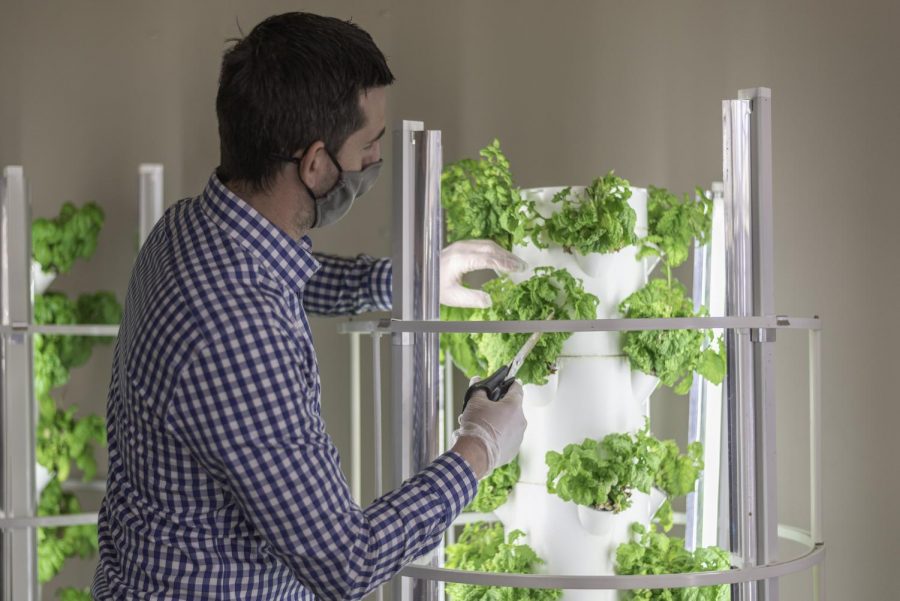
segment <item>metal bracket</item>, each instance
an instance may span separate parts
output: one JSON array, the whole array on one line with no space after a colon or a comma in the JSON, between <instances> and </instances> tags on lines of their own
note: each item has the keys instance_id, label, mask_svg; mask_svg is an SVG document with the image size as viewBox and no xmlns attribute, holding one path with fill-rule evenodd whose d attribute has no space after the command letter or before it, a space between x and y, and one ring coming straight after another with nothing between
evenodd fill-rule
<instances>
[{"instance_id":1,"label":"metal bracket","mask_svg":"<svg viewBox=\"0 0 900 601\"><path fill-rule=\"evenodd\" d=\"M761 343L776 342L776 334L777 330L774 328L755 328L750 330L751 343Z\"/></svg>"}]
</instances>

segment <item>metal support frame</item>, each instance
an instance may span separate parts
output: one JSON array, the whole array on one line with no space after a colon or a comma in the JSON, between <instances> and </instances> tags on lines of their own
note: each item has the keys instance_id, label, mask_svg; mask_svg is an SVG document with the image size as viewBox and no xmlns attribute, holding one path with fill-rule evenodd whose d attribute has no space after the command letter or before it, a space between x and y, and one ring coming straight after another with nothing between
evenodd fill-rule
<instances>
[{"instance_id":1,"label":"metal support frame","mask_svg":"<svg viewBox=\"0 0 900 601\"><path fill-rule=\"evenodd\" d=\"M727 544L732 550L736 568L718 572L645 577L484 574L437 568L432 561L407 567L401 574L417 579L542 588L618 589L672 587L732 583L732 598L742 601L778 601L778 577L812 568L814 576L814 599L824 599L824 546L821 515L821 408L819 321L774 316L774 293L771 128L770 90L762 88L740 91L738 99L723 101L723 193L716 197L723 206L719 238L724 240L724 269L714 265L715 252L701 252L695 267L695 290L711 306L711 274L725 273L723 310L712 312L726 317L622 320L613 319L558 322L435 322L414 307L422 293L422 277L436 274L436 268L424 269L420 232L415 231L425 214L414 217L421 204L422 188L415 145L423 140L421 124L405 122L396 139L401 159L396 171L401 206L395 215L395 247L395 287L400 297L393 321L357 323L343 331L393 335L395 349L394 438L399 442L398 475L408 476L416 469L416 450L422 447L409 425L421 422L418 394L426 382L433 382L430 368L423 379L417 377L416 365L435 366L415 349L420 336L445 332L612 331L658 329L724 329L728 354L728 375L722 421L727 451L718 480L729 484L727 493L704 499L703 489L689 502L686 520L690 545ZM811 533L777 524L774 373L774 345L777 329L810 329ZM710 412L713 389L697 389L692 399L691 439L705 439L717 428L718 418ZM778 536L806 544L808 552L794 559L778 559ZM433 599L433 589L423 587L401 594L401 599ZM705 519L710 512L715 518L726 514L729 529L724 541L716 519ZM437 439L431 418L418 434ZM723 512L722 499L729 504Z\"/></svg>"},{"instance_id":2,"label":"metal support frame","mask_svg":"<svg viewBox=\"0 0 900 601\"><path fill-rule=\"evenodd\" d=\"M771 116L771 91L766 88L740 90L739 97L751 103L750 123L751 201L753 267L753 315L771 315L775 313L774 289L774 238L772 137ZM777 458L776 437L775 362L775 329L751 330L751 341L753 345L756 466L757 561L762 566L778 560ZM759 583L759 598L769 601L779 601L778 579L767 579Z\"/></svg>"},{"instance_id":3,"label":"metal support frame","mask_svg":"<svg viewBox=\"0 0 900 601\"><path fill-rule=\"evenodd\" d=\"M755 472L755 457L752 445L753 438L752 383L747 377L752 371L749 337L738 330L726 333L728 360L727 397L727 418L730 548L746 565L754 565L756 560L755 484L753 476ZM723 101L723 146L726 211L726 231L727 315L750 315L748 281L753 276L748 264L750 260L750 207L748 139L749 121L749 101ZM736 601L750 601L755 595L755 589L751 583L743 583L732 588L732 598Z\"/></svg>"},{"instance_id":4,"label":"metal support frame","mask_svg":"<svg viewBox=\"0 0 900 601\"><path fill-rule=\"evenodd\" d=\"M2 352L0 378L0 536L0 601L34 601L40 598L37 571L36 528L71 526L96 523L98 515L94 512L36 518L35 439L37 411L33 398L33 335L39 333L61 335L116 336L118 326L37 326L32 324L33 303L30 206L22 166L7 166L0 180L0 247L2 266L0 270L0 348ZM143 243L163 211L162 165L142 164L139 168L138 195L139 221L139 244Z\"/></svg>"},{"instance_id":5,"label":"metal support frame","mask_svg":"<svg viewBox=\"0 0 900 601\"><path fill-rule=\"evenodd\" d=\"M0 482L2 486L0 510L5 518L33 518L36 509L35 478L35 444L36 410L32 396L32 374L33 340L26 330L32 319L30 213L23 170L17 166L5 167L0 185L2 264L0 271L0 289L3 326L10 328L2 333L2 377L0 427ZM2 530L0 594L1 601L30 601L37 598L36 532L33 528Z\"/></svg>"},{"instance_id":6,"label":"metal support frame","mask_svg":"<svg viewBox=\"0 0 900 601\"><path fill-rule=\"evenodd\" d=\"M721 329L753 331L810 330L810 420L811 502L812 525L809 531L790 525L777 524L777 536L802 545L806 550L798 556L776 560L764 565L745 565L720 571L642 576L533 574L506 574L475 572L436 567L431 560L411 564L400 572L404 576L435 581L528 588L551 588L605 590L626 590L640 588L676 588L725 584L741 584L776 579L812 569L815 583L813 600L824 600L824 567L825 551L821 518L821 427L820 332L822 325L818 318L746 316L632 320L610 319L579 321L552 321L465 322L409 320L354 321L341 324L339 331L346 334L367 334L373 337L373 365L375 372L375 412L380 416L380 356L378 338L388 334L433 332L526 333L536 331L585 332L660 329ZM491 514L460 514L453 525L461 525L475 521L492 521L497 518ZM382 443L380 423L375 423L376 466L380 465ZM381 496L381 473L376 473L376 495ZM675 514L675 524L686 524L686 514Z\"/></svg>"},{"instance_id":7,"label":"metal support frame","mask_svg":"<svg viewBox=\"0 0 900 601\"><path fill-rule=\"evenodd\" d=\"M713 384L695 373L689 398L689 442L699 441L703 443L704 453L704 468L698 480L696 490L686 497L686 514L685 545L688 550L719 544L719 524L721 492L721 472L723 441L723 384ZM720 182L715 182L711 185L709 193L712 200L711 230L709 242L705 245L695 244L693 263L693 295L695 311L705 306L711 315L721 315L725 314L724 185ZM716 337L725 335L722 330L713 330Z\"/></svg>"},{"instance_id":8,"label":"metal support frame","mask_svg":"<svg viewBox=\"0 0 900 601\"><path fill-rule=\"evenodd\" d=\"M730 500L731 550L741 558L745 566L764 565L775 560L777 555L777 518L774 371L774 339L753 330L736 330L727 334L728 372L727 394ZM771 93L767 88L740 90L739 99L723 101L723 170L725 182L726 218L727 314L733 316L770 315L774 312L772 218ZM755 599L778 601L777 581L773 579L758 583L744 583L733 588L734 598L740 601Z\"/></svg>"},{"instance_id":9,"label":"metal support frame","mask_svg":"<svg viewBox=\"0 0 900 601\"><path fill-rule=\"evenodd\" d=\"M139 164L139 179L138 209L139 221L138 227L139 239L139 246L143 246L152 229L162 216L164 209L163 164Z\"/></svg>"},{"instance_id":10,"label":"metal support frame","mask_svg":"<svg viewBox=\"0 0 900 601\"><path fill-rule=\"evenodd\" d=\"M394 192L393 318L403 320L439 320L439 262L442 233L440 197L440 179L442 166L441 131L426 131L422 122L403 121L394 133L395 163ZM428 465L438 455L439 429L438 423L440 387L438 335L433 333L400 334L393 335L394 411L394 435L397 442L395 456L395 485L399 484ZM434 580L401 580L399 597L403 600L437 600L442 588Z\"/></svg>"},{"instance_id":11,"label":"metal support frame","mask_svg":"<svg viewBox=\"0 0 900 601\"><path fill-rule=\"evenodd\" d=\"M822 447L821 344L821 330L814 330L809 332L809 351L810 425L810 536L814 544L824 545L824 523L822 509L823 492ZM819 601L825 601L825 573L824 562L813 567L813 598Z\"/></svg>"},{"instance_id":12,"label":"metal support frame","mask_svg":"<svg viewBox=\"0 0 900 601\"><path fill-rule=\"evenodd\" d=\"M476 321L398 320L354 321L341 324L339 331L348 334L353 332L390 334L409 333L500 333L517 334L539 332L613 332L659 330L718 329L773 329L802 330L819 329L822 321L818 318L779 315L775 316L665 318L623 318L580 320L536 320ZM39 331L44 332L47 327L41 327Z\"/></svg>"},{"instance_id":13,"label":"metal support frame","mask_svg":"<svg viewBox=\"0 0 900 601\"><path fill-rule=\"evenodd\" d=\"M454 367L451 354L449 348L445 350L445 358L443 378L442 397L442 410L443 414L441 420L444 430L444 440L446 445L449 445L456 426L456 417L454 399L455 399L454 386ZM450 527L446 534L446 544L454 544L456 541L456 528Z\"/></svg>"},{"instance_id":14,"label":"metal support frame","mask_svg":"<svg viewBox=\"0 0 900 601\"><path fill-rule=\"evenodd\" d=\"M712 586L723 584L737 584L769 579L776 580L780 577L805 571L823 564L825 552L823 545L814 545L805 553L798 557L764 566L745 567L719 571L642 575L577 575L559 574L555 575L487 572L442 569L415 563L408 565L402 573L415 577L439 579L448 582L520 588L588 590L612 590L663 589Z\"/></svg>"},{"instance_id":15,"label":"metal support frame","mask_svg":"<svg viewBox=\"0 0 900 601\"><path fill-rule=\"evenodd\" d=\"M375 450L374 457L375 497L380 498L383 493L383 449L382 442L383 438L382 413L381 346L381 333L372 333L372 342L373 384L373 429ZM380 585L376 591L376 601L383 601L384 587Z\"/></svg>"},{"instance_id":16,"label":"metal support frame","mask_svg":"<svg viewBox=\"0 0 900 601\"><path fill-rule=\"evenodd\" d=\"M355 333L350 335L350 353L351 357L350 384L351 441L351 492L354 500L357 504L361 503L362 474L361 405L360 346L360 334Z\"/></svg>"}]
</instances>

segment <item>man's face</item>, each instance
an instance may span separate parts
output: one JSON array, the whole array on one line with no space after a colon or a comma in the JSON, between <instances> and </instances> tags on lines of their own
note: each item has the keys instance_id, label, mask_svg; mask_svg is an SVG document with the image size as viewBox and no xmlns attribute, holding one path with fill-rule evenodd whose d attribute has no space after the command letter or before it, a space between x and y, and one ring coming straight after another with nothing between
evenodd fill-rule
<instances>
[{"instance_id":1,"label":"man's face","mask_svg":"<svg viewBox=\"0 0 900 601\"><path fill-rule=\"evenodd\" d=\"M378 87L365 90L360 97L360 106L365 117L365 124L348 138L337 154L337 158L342 168L346 171L358 171L381 159L381 141L385 131L386 87Z\"/></svg>"}]
</instances>

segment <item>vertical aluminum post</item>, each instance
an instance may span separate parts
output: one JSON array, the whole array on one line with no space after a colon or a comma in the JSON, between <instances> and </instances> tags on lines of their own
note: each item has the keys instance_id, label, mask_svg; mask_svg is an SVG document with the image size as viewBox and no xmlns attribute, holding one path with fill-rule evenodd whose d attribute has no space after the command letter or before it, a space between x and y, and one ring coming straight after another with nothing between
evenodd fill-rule
<instances>
[{"instance_id":1,"label":"vertical aluminum post","mask_svg":"<svg viewBox=\"0 0 900 601\"><path fill-rule=\"evenodd\" d=\"M383 443L382 410L381 351L381 334L376 332L372 334L373 380L373 420L374 460L375 498L380 498L383 493ZM384 593L384 584L376 590L375 601L383 601Z\"/></svg>"},{"instance_id":2,"label":"vertical aluminum post","mask_svg":"<svg viewBox=\"0 0 900 601\"><path fill-rule=\"evenodd\" d=\"M393 247L392 318L397 319L412 319L415 313L414 293L416 289L414 252L415 244L415 154L417 149L415 133L424 130L424 123L404 120L400 127L394 131L394 162ZM403 436L411 430L410 413L406 410L413 396L413 335L408 333L392 334L392 372L393 396L392 417L395 440L394 449L394 485L398 486L412 474L411 437Z\"/></svg>"},{"instance_id":3,"label":"vertical aluminum post","mask_svg":"<svg viewBox=\"0 0 900 601\"><path fill-rule=\"evenodd\" d=\"M752 305L754 314L767 316L774 315L774 241L771 104L771 91L767 87L740 90L739 99L750 102L750 136L752 265L753 269ZM777 560L778 543L776 419L775 390L775 330L761 330L750 333L753 344L756 476L757 563L767 564ZM768 601L778 601L778 579L771 579L760 582L759 598Z\"/></svg>"},{"instance_id":4,"label":"vertical aluminum post","mask_svg":"<svg viewBox=\"0 0 900 601\"><path fill-rule=\"evenodd\" d=\"M809 355L810 359L809 372L810 400L810 489L811 493L810 504L811 528L810 526L811 537L814 544L824 544L822 505L823 491L822 468L822 417L821 362L821 330L814 330L809 332ZM817 601L825 601L825 587L824 564L813 566L813 598Z\"/></svg>"},{"instance_id":5,"label":"vertical aluminum post","mask_svg":"<svg viewBox=\"0 0 900 601\"><path fill-rule=\"evenodd\" d=\"M350 402L351 424L351 490L354 501L359 505L362 501L362 442L361 419L361 387L360 338L361 334L355 332L350 334Z\"/></svg>"},{"instance_id":6,"label":"vertical aluminum post","mask_svg":"<svg viewBox=\"0 0 900 601\"><path fill-rule=\"evenodd\" d=\"M440 255L443 244L443 218L441 202L441 179L443 163L441 130L431 130L424 132L425 152L421 162L424 171L423 242L423 275L426 285L423 291L424 319L440 320ZM443 424L441 420L441 367L439 359L439 333L423 334L424 359L423 364L427 379L423 405L426 409L424 419L427 436L422 442L420 453L421 468L431 462L442 452ZM417 597L421 600L436 601L444 600L444 582L430 581L422 584L422 593ZM432 561L435 566L442 561L442 548Z\"/></svg>"},{"instance_id":7,"label":"vertical aluminum post","mask_svg":"<svg viewBox=\"0 0 900 601\"><path fill-rule=\"evenodd\" d=\"M439 264L441 240L440 180L442 159L440 131L425 131L422 122L405 121L395 132L395 180L393 278L393 318L398 319L439 319ZM438 412L439 386L438 338L436 334L414 334L402 333L393 335L393 354L395 465L396 485L421 470L439 454ZM440 590L435 581L400 579L400 598L404 600L436 600Z\"/></svg>"},{"instance_id":8,"label":"vertical aluminum post","mask_svg":"<svg viewBox=\"0 0 900 601\"><path fill-rule=\"evenodd\" d=\"M728 334L728 376L729 469L731 508L731 547L747 565L763 565L777 559L777 517L774 370L775 330L737 330ZM774 288L771 120L770 89L758 88L739 91L739 99L723 102L723 138L726 211L728 285L727 290L727 314L737 316L774 314ZM777 579L735 586L735 597L741 601L752 599L778 600Z\"/></svg>"},{"instance_id":9,"label":"vertical aluminum post","mask_svg":"<svg viewBox=\"0 0 900 601\"><path fill-rule=\"evenodd\" d=\"M740 557L746 567L757 563L756 475L753 355L749 330L730 330L726 333L727 351L727 377L726 388L728 427L730 542L731 551ZM753 315L753 269L751 197L750 120L751 104L749 100L725 100L723 104L723 168L726 217L726 315L743 316ZM736 601L751 601L755 599L756 587L754 582L732 585L732 598Z\"/></svg>"},{"instance_id":10,"label":"vertical aluminum post","mask_svg":"<svg viewBox=\"0 0 900 601\"><path fill-rule=\"evenodd\" d=\"M143 246L151 230L163 215L164 208L163 165L159 164L140 164L139 169L139 194L138 198L139 220L139 246Z\"/></svg>"},{"instance_id":11,"label":"vertical aluminum post","mask_svg":"<svg viewBox=\"0 0 900 601\"><path fill-rule=\"evenodd\" d=\"M450 351L447 349L445 353L443 379L443 385L442 390L443 394L441 402L442 414L442 423L444 431L443 441L444 449L448 447L452 438L452 434L456 427L456 412L454 401L455 397L454 388L454 367ZM448 545L456 543L456 531L453 526L446 531L446 544Z\"/></svg>"},{"instance_id":12,"label":"vertical aluminum post","mask_svg":"<svg viewBox=\"0 0 900 601\"><path fill-rule=\"evenodd\" d=\"M693 278L692 295L695 311L702 306L708 306L710 293L709 284L711 251L709 247L695 243L693 257ZM703 378L695 373L689 395L688 442L702 441L703 435L704 411L706 403L706 391ZM700 516L703 499L702 479L706 476L705 468L698 481L696 490L688 494L686 500L685 546L690 551L696 550L701 535L702 523Z\"/></svg>"},{"instance_id":13,"label":"vertical aluminum post","mask_svg":"<svg viewBox=\"0 0 900 601\"><path fill-rule=\"evenodd\" d=\"M696 490L687 496L685 543L688 549L719 544L720 467L722 456L722 440L723 388L721 384L714 384L695 374L689 398L689 442L698 441L704 445L704 469L698 480ZM713 316L725 315L724 203L722 182L714 182L709 193L713 201L711 234L707 245L696 244L694 249L693 292L695 311L704 305ZM723 333L717 330L714 335L718 336Z\"/></svg>"},{"instance_id":14,"label":"vertical aluminum post","mask_svg":"<svg viewBox=\"0 0 900 601\"><path fill-rule=\"evenodd\" d=\"M35 464L35 447L36 409L32 396L32 339L24 332L32 317L30 212L22 167L6 167L0 180L0 201L2 212L0 229L2 260L0 271L0 303L3 325L23 330L2 337L2 386L0 390L0 463L2 490L0 497L0 511L7 517L30 517L35 515L36 505ZM38 597L35 529L19 529L2 532L0 594L2 601L32 601Z\"/></svg>"},{"instance_id":15,"label":"vertical aluminum post","mask_svg":"<svg viewBox=\"0 0 900 601\"><path fill-rule=\"evenodd\" d=\"M374 475L375 485L374 495L377 499L383 495L384 478L383 473L383 438L382 415L382 378L381 347L381 333L372 333L373 375L373 423L374 457Z\"/></svg>"}]
</instances>

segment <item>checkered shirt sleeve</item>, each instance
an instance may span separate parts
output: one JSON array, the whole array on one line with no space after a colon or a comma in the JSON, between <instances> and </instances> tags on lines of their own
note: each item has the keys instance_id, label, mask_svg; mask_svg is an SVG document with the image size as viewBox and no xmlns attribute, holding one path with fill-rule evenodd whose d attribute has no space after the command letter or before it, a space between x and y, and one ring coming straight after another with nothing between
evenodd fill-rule
<instances>
[{"instance_id":1,"label":"checkered shirt sleeve","mask_svg":"<svg viewBox=\"0 0 900 601\"><path fill-rule=\"evenodd\" d=\"M308 312L323 315L352 315L370 311L389 311L392 305L391 299L392 272L390 259L377 259L364 255L360 255L353 259L315 253L315 257L321 264L319 271L310 279L304 290L304 307Z\"/></svg>"},{"instance_id":2,"label":"checkered shirt sleeve","mask_svg":"<svg viewBox=\"0 0 900 601\"><path fill-rule=\"evenodd\" d=\"M211 474L230 490L257 532L303 584L320 599L359 599L410 561L436 547L453 519L473 497L478 484L464 460L453 452L445 454L419 474L363 510L354 503L339 466L338 455L308 390L304 390L303 358L298 356L289 334L265 324L244 326L200 350L181 378L180 396L172 404L169 425Z\"/></svg>"}]
</instances>

